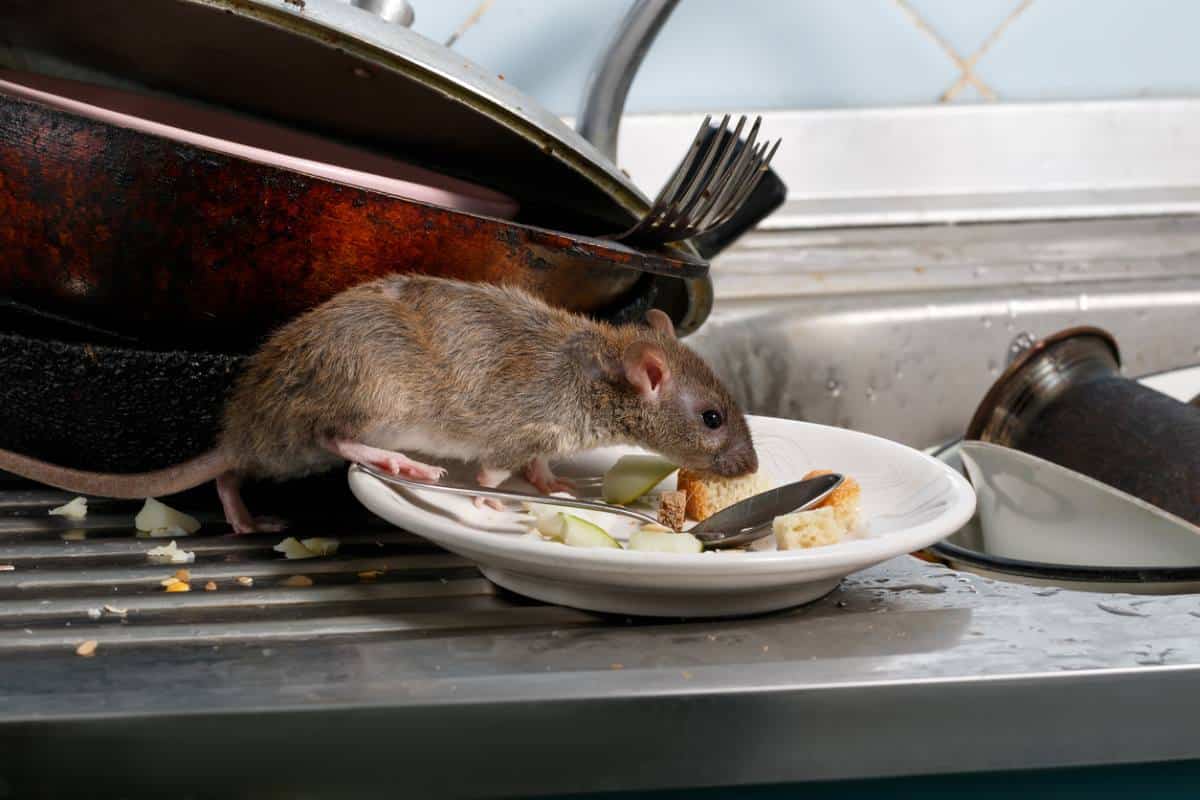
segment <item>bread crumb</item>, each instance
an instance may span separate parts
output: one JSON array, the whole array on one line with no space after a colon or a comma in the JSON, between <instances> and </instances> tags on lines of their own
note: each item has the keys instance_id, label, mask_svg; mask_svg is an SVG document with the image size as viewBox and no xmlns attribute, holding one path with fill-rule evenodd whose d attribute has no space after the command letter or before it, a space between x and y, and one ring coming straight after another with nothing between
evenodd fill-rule
<instances>
[{"instance_id":1,"label":"bread crumb","mask_svg":"<svg viewBox=\"0 0 1200 800\"><path fill-rule=\"evenodd\" d=\"M861 492L861 487L854 478L843 474L843 482L815 507L818 508L829 507L833 508L840 522L847 531L853 530L859 519L859 504ZM806 480L824 475L832 474L832 470L813 470L803 476L801 480Z\"/></svg>"},{"instance_id":2,"label":"bread crumb","mask_svg":"<svg viewBox=\"0 0 1200 800\"><path fill-rule=\"evenodd\" d=\"M201 523L193 517L170 507L153 498L147 498L143 507L135 517L135 526L138 531L148 533L151 537L184 536L192 534L200 529Z\"/></svg>"},{"instance_id":3,"label":"bread crumb","mask_svg":"<svg viewBox=\"0 0 1200 800\"><path fill-rule=\"evenodd\" d=\"M300 588L311 587L313 583L312 579L304 575L294 575L282 581L282 585L293 588Z\"/></svg>"},{"instance_id":4,"label":"bread crumb","mask_svg":"<svg viewBox=\"0 0 1200 800\"><path fill-rule=\"evenodd\" d=\"M620 663L614 663L610 665L610 669L617 670L622 670L624 667L624 665Z\"/></svg>"},{"instance_id":5,"label":"bread crumb","mask_svg":"<svg viewBox=\"0 0 1200 800\"><path fill-rule=\"evenodd\" d=\"M205 584L204 589L206 591L217 591L218 587L214 581L209 581Z\"/></svg>"},{"instance_id":6,"label":"bread crumb","mask_svg":"<svg viewBox=\"0 0 1200 800\"><path fill-rule=\"evenodd\" d=\"M680 469L677 481L678 489L687 493L686 516L691 519L701 521L736 503L771 489L771 481L762 471L737 478L727 478L701 473L686 469Z\"/></svg>"},{"instance_id":7,"label":"bread crumb","mask_svg":"<svg viewBox=\"0 0 1200 800\"><path fill-rule=\"evenodd\" d=\"M795 512L777 517L773 520L773 527L777 548L781 550L805 549L834 544L842 540L847 532L834 508L826 506L804 511Z\"/></svg>"},{"instance_id":8,"label":"bread crumb","mask_svg":"<svg viewBox=\"0 0 1200 800\"><path fill-rule=\"evenodd\" d=\"M161 580L160 585L164 587L169 587L173 585L177 584L181 582L177 577L172 576Z\"/></svg>"},{"instance_id":9,"label":"bread crumb","mask_svg":"<svg viewBox=\"0 0 1200 800\"><path fill-rule=\"evenodd\" d=\"M98 642L95 640L87 640L78 645L75 651L76 654L83 657L92 657L95 653L98 647Z\"/></svg>"},{"instance_id":10,"label":"bread crumb","mask_svg":"<svg viewBox=\"0 0 1200 800\"><path fill-rule=\"evenodd\" d=\"M185 568L182 568L176 571L175 576L178 580L186 582L190 581L191 577L191 574L189 570Z\"/></svg>"},{"instance_id":11,"label":"bread crumb","mask_svg":"<svg viewBox=\"0 0 1200 800\"><path fill-rule=\"evenodd\" d=\"M194 552L179 549L175 541L171 540L167 545L152 548L146 551L147 560L153 563L170 564L193 563L195 558Z\"/></svg>"},{"instance_id":12,"label":"bread crumb","mask_svg":"<svg viewBox=\"0 0 1200 800\"><path fill-rule=\"evenodd\" d=\"M87 507L87 498L78 496L67 503L58 507L49 510L48 514L66 517L67 519L80 520L86 518L88 510Z\"/></svg>"},{"instance_id":13,"label":"bread crumb","mask_svg":"<svg viewBox=\"0 0 1200 800\"><path fill-rule=\"evenodd\" d=\"M127 609L116 607L106 603L103 607L104 611L115 616L122 617L126 617L128 612Z\"/></svg>"},{"instance_id":14,"label":"bread crumb","mask_svg":"<svg viewBox=\"0 0 1200 800\"><path fill-rule=\"evenodd\" d=\"M382 570L368 570L357 573L357 576L364 581L372 581L384 575L386 573Z\"/></svg>"},{"instance_id":15,"label":"bread crumb","mask_svg":"<svg viewBox=\"0 0 1200 800\"><path fill-rule=\"evenodd\" d=\"M658 514L658 519L662 525L674 531L680 530L684 526L688 494L683 491L669 491L661 493Z\"/></svg>"},{"instance_id":16,"label":"bread crumb","mask_svg":"<svg viewBox=\"0 0 1200 800\"><path fill-rule=\"evenodd\" d=\"M166 587L166 591L171 593L186 592L190 592L190 584L180 581L176 581L176 582Z\"/></svg>"},{"instance_id":17,"label":"bread crumb","mask_svg":"<svg viewBox=\"0 0 1200 800\"><path fill-rule=\"evenodd\" d=\"M245 576L239 576L234 579L238 584L244 587L252 587L254 582L252 577Z\"/></svg>"}]
</instances>

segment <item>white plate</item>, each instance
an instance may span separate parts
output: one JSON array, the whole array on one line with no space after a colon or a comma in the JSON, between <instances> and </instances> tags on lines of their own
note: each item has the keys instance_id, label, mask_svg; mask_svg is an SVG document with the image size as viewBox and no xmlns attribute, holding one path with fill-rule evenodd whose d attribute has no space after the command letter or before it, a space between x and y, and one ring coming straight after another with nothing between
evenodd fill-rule
<instances>
[{"instance_id":1,"label":"white plate","mask_svg":"<svg viewBox=\"0 0 1200 800\"><path fill-rule=\"evenodd\" d=\"M986 553L1004 558L1064 565L1112 567L1182 567L1200 564L1200 531L1197 527L1134 496L1082 474L1024 452L982 442L970 441L961 444L960 455L979 498L979 514Z\"/></svg>"},{"instance_id":2,"label":"white plate","mask_svg":"<svg viewBox=\"0 0 1200 800\"><path fill-rule=\"evenodd\" d=\"M799 551L775 551L770 536L754 552L713 552L686 555L571 547L526 537L521 512L478 511L468 500L430 491L395 489L352 466L348 479L353 493L374 513L478 564L485 576L504 588L540 600L583 609L631 615L695 617L730 616L771 611L812 601L831 591L845 575L932 544L960 528L974 513L975 497L966 479L942 463L903 445L859 432L781 419L752 417L750 421L762 467L777 485L795 481L814 468L832 469L855 477L862 486L862 524L853 539L835 545ZM608 448L583 454L555 468L565 475L602 475L621 454L638 451L628 448Z\"/></svg>"}]
</instances>

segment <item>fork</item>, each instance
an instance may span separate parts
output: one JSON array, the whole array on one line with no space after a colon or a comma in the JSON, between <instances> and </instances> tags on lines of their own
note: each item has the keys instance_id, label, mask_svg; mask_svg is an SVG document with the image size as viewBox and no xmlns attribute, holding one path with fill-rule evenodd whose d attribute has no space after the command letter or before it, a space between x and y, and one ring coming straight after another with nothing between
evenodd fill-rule
<instances>
[{"instance_id":1,"label":"fork","mask_svg":"<svg viewBox=\"0 0 1200 800\"><path fill-rule=\"evenodd\" d=\"M685 157L661 190L648 213L636 224L624 232L607 238L644 244L663 244L692 238L717 228L733 216L753 191L765 173L782 140L755 145L762 117L756 117L741 151L734 155L747 120L745 116L740 117L731 136L726 136L731 116L726 114L716 134L706 137L710 130L711 116L706 116Z\"/></svg>"}]
</instances>

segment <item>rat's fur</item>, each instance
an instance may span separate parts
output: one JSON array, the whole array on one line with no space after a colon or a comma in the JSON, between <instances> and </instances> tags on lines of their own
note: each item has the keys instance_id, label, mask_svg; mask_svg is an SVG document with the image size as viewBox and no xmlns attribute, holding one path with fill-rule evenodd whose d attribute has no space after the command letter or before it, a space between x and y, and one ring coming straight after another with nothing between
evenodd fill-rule
<instances>
[{"instance_id":1,"label":"rat's fur","mask_svg":"<svg viewBox=\"0 0 1200 800\"><path fill-rule=\"evenodd\" d=\"M415 477L437 479L441 471L395 452L406 450L481 462L480 483L492 486L519 468L544 492L563 486L548 470L547 459L602 445L625 443L646 447L690 468L731 475L755 471L757 460L747 425L732 397L699 356L676 340L668 318L659 311L648 316L652 326L611 326L551 307L521 290L427 277L394 276L351 288L282 327L246 362L229 398L217 449L220 464L210 457L196 461L194 486L223 471L217 483L228 516L238 530L254 528L236 490L241 478L287 479L333 467L349 458ZM721 412L725 423L715 431L705 426L700 415L709 408ZM136 486L138 497L164 493L149 474ZM128 489L117 476L104 476L109 482L86 489ZM39 480L37 471L22 463L15 472ZM180 473L176 467L170 489L179 490ZM0 468L9 468L7 454L0 450Z\"/></svg>"}]
</instances>

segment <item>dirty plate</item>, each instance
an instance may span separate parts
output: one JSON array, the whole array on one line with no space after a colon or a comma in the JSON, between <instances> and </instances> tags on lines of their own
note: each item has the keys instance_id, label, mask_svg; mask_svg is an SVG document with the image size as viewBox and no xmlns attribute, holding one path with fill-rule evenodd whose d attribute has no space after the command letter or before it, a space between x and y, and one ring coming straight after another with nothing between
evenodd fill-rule
<instances>
[{"instance_id":1,"label":"dirty plate","mask_svg":"<svg viewBox=\"0 0 1200 800\"><path fill-rule=\"evenodd\" d=\"M1019 502L1035 510L1050 502L1055 509L1079 508L1078 520L1058 520L1067 527L1058 529L1055 541L1042 542L1042 551L1010 549L1025 532L1026 519L997 531L995 525L986 537L981 512L956 533L931 548L931 554L954 568L997 579L1036 585L1068 588L1081 591L1168 594L1200 592L1200 562L1191 551L1175 552L1150 547L1151 542L1144 535L1136 540L1127 535L1131 529L1143 534L1160 529L1168 547L1188 546L1192 543L1178 540L1180 526L1191 530L1191 525L1155 509L1143 511L1145 504L1133 497L1120 509L1084 517L1095 501L1106 505L1125 495L1108 486L1090 487L1107 495L1090 500L1073 496L1096 482L1045 461L1044 476L1018 481L1027 496ZM1140 382L1185 403L1200 394L1200 364L1139 377ZM930 450L930 454L961 474L965 472L961 439ZM1112 550L1113 537L1123 537L1125 544L1141 542L1138 555ZM1075 486L1064 498L1062 473L1073 475ZM1140 520L1113 525L1122 514L1144 515ZM1061 552L1062 546L1073 542L1076 553Z\"/></svg>"},{"instance_id":2,"label":"dirty plate","mask_svg":"<svg viewBox=\"0 0 1200 800\"><path fill-rule=\"evenodd\" d=\"M795 481L812 469L830 469L855 477L862 486L862 521L853 538L835 545L799 551L776 551L769 536L752 551L673 554L569 547L527 536L527 516L519 509L504 512L475 509L470 500L430 491L392 487L351 466L349 480L352 491L374 513L478 564L483 574L499 586L535 599L588 610L643 616L715 617L767 612L810 602L831 591L848 574L926 547L959 529L974 513L976 499L967 481L951 468L909 447L863 433L782 419L753 417L750 421L762 467L776 486ZM555 467L561 475L582 479L601 476L621 455L638 451L630 448L608 448L584 453ZM610 530L619 540L635 529L611 516ZM674 488L671 476L657 490Z\"/></svg>"}]
</instances>

